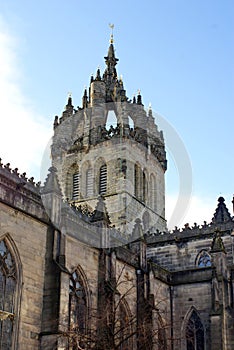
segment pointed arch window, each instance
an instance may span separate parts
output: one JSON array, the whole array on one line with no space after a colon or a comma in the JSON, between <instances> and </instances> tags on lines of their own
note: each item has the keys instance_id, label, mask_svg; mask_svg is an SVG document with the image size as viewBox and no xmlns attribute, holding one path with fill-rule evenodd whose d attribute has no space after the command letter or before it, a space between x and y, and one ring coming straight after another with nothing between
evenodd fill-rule
<instances>
[{"instance_id":1,"label":"pointed arch window","mask_svg":"<svg viewBox=\"0 0 234 350\"><path fill-rule=\"evenodd\" d=\"M80 176L79 171L76 171L73 175L73 192L72 196L73 200L77 200L79 199L80 189Z\"/></svg>"},{"instance_id":2,"label":"pointed arch window","mask_svg":"<svg viewBox=\"0 0 234 350\"><path fill-rule=\"evenodd\" d=\"M100 167L99 178L99 194L103 195L106 194L107 190L107 166L108 165L104 164Z\"/></svg>"},{"instance_id":3,"label":"pointed arch window","mask_svg":"<svg viewBox=\"0 0 234 350\"><path fill-rule=\"evenodd\" d=\"M139 165L137 164L135 164L134 169L134 181L135 179L134 184L135 182L134 190L135 196L136 198L140 199L140 188L141 178L140 180L141 176L141 170Z\"/></svg>"},{"instance_id":4,"label":"pointed arch window","mask_svg":"<svg viewBox=\"0 0 234 350\"><path fill-rule=\"evenodd\" d=\"M114 335L115 337L115 344L117 349L120 350L131 350L132 348L132 331L131 326L132 322L132 318L130 314L129 309L127 302L123 299L124 300L116 300L116 318Z\"/></svg>"},{"instance_id":5,"label":"pointed arch window","mask_svg":"<svg viewBox=\"0 0 234 350\"><path fill-rule=\"evenodd\" d=\"M200 267L208 267L212 265L211 261L211 257L208 253L208 252L204 250L202 251L198 254L197 260L196 258L197 262L197 266Z\"/></svg>"},{"instance_id":6,"label":"pointed arch window","mask_svg":"<svg viewBox=\"0 0 234 350\"><path fill-rule=\"evenodd\" d=\"M13 320L15 312L15 296L16 292L17 280L16 264L14 259L11 253L5 240L1 240L0 243L0 306L1 318L0 325L0 350L8 350L12 349L13 337Z\"/></svg>"},{"instance_id":7,"label":"pointed arch window","mask_svg":"<svg viewBox=\"0 0 234 350\"><path fill-rule=\"evenodd\" d=\"M147 184L145 171L143 171L142 174L142 199L144 203L146 203L147 191Z\"/></svg>"},{"instance_id":8,"label":"pointed arch window","mask_svg":"<svg viewBox=\"0 0 234 350\"><path fill-rule=\"evenodd\" d=\"M166 335L166 331L165 326L162 320L162 318L159 313L158 315L157 326L158 330L157 335L157 339L158 349L162 350L166 350L167 348Z\"/></svg>"},{"instance_id":9,"label":"pointed arch window","mask_svg":"<svg viewBox=\"0 0 234 350\"><path fill-rule=\"evenodd\" d=\"M186 327L186 349L189 350L203 350L205 349L204 342L204 328L200 319L200 318L195 310L193 310Z\"/></svg>"},{"instance_id":10,"label":"pointed arch window","mask_svg":"<svg viewBox=\"0 0 234 350\"><path fill-rule=\"evenodd\" d=\"M156 210L156 179L154 174L151 174L150 176L150 180L149 187L150 185L149 196L149 205L152 210Z\"/></svg>"},{"instance_id":11,"label":"pointed arch window","mask_svg":"<svg viewBox=\"0 0 234 350\"><path fill-rule=\"evenodd\" d=\"M87 332L88 312L88 303L87 292L85 288L84 284L79 272L75 270L72 274L70 279L69 296L69 322L70 330L77 333L78 337L80 334L81 340L83 335Z\"/></svg>"},{"instance_id":12,"label":"pointed arch window","mask_svg":"<svg viewBox=\"0 0 234 350\"><path fill-rule=\"evenodd\" d=\"M86 174L86 197L88 197L88 198L93 196L93 180L92 169L91 167L87 169Z\"/></svg>"}]
</instances>

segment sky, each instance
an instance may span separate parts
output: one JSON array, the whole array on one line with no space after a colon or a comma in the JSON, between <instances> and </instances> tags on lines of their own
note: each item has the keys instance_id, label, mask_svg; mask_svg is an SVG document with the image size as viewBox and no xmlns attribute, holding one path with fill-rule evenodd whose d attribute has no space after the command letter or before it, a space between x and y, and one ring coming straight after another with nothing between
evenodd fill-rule
<instances>
[{"instance_id":1,"label":"sky","mask_svg":"<svg viewBox=\"0 0 234 350\"><path fill-rule=\"evenodd\" d=\"M216 208L218 196L224 196L229 209L233 216L231 200L234 192L233 180L234 164L231 153L233 148L234 112L234 2L230 0L159 0L139 2L130 0L114 2L107 1L43 0L39 2L28 0L0 0L0 95L1 119L0 156L4 164L11 163L12 168L18 167L21 173L26 171L29 177L33 176L39 181L43 153L52 134L54 116L62 113L69 92L71 92L74 106L80 105L84 87L89 85L90 77L100 67L102 72L105 67L104 58L108 50L110 33L109 23L114 23L114 41L116 56L120 59L117 67L118 75L122 74L127 95L130 99L140 89L145 107L151 103L153 111L161 116L156 122L160 125L160 118L172 128L177 140L183 149L181 154L176 144L171 141L164 129L168 158L168 169L166 175L166 210L169 223L179 197L187 196L185 209L181 218L170 223L170 227L183 225L187 222L202 224L204 220L210 222ZM192 193L183 192L189 177Z\"/></svg>"}]
</instances>

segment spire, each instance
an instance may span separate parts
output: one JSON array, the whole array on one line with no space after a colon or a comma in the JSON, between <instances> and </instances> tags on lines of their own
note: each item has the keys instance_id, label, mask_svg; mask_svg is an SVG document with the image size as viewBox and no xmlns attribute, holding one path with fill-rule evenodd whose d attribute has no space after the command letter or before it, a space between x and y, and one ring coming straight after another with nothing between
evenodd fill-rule
<instances>
[{"instance_id":1,"label":"spire","mask_svg":"<svg viewBox=\"0 0 234 350\"><path fill-rule=\"evenodd\" d=\"M113 35L113 31L114 25L112 24L110 24L111 32L110 41L110 45L109 47L107 56L103 57L105 58L105 62L107 66L104 73L104 77L106 81L112 82L117 80L117 74L116 69L115 67L118 61L118 60L115 56L115 52L113 43L114 43Z\"/></svg>"},{"instance_id":2,"label":"spire","mask_svg":"<svg viewBox=\"0 0 234 350\"><path fill-rule=\"evenodd\" d=\"M142 105L142 97L139 89L138 91L137 100L137 104Z\"/></svg>"},{"instance_id":3,"label":"spire","mask_svg":"<svg viewBox=\"0 0 234 350\"><path fill-rule=\"evenodd\" d=\"M82 100L83 104L83 108L87 108L88 106L88 101L87 90L85 87L84 94Z\"/></svg>"},{"instance_id":4,"label":"spire","mask_svg":"<svg viewBox=\"0 0 234 350\"><path fill-rule=\"evenodd\" d=\"M152 107L150 102L148 112L148 117L153 118Z\"/></svg>"},{"instance_id":5,"label":"spire","mask_svg":"<svg viewBox=\"0 0 234 350\"><path fill-rule=\"evenodd\" d=\"M213 223L225 223L223 222L232 221L231 216L227 208L225 202L224 204L225 200L223 197L219 197L218 200L218 205L212 220Z\"/></svg>"},{"instance_id":6,"label":"spire","mask_svg":"<svg viewBox=\"0 0 234 350\"><path fill-rule=\"evenodd\" d=\"M100 68L98 68L97 71L95 80L97 81L101 81Z\"/></svg>"},{"instance_id":7,"label":"spire","mask_svg":"<svg viewBox=\"0 0 234 350\"><path fill-rule=\"evenodd\" d=\"M57 173L57 169L53 166L48 169L49 172L45 181L45 183L41 190L41 193L44 195L48 193L55 193L62 197L62 193L58 179Z\"/></svg>"},{"instance_id":8,"label":"spire","mask_svg":"<svg viewBox=\"0 0 234 350\"><path fill-rule=\"evenodd\" d=\"M61 121L65 119L67 117L71 116L73 114L74 106L72 104L72 100L71 93L68 93L68 99L67 103L65 107L65 109L62 115Z\"/></svg>"},{"instance_id":9,"label":"spire","mask_svg":"<svg viewBox=\"0 0 234 350\"><path fill-rule=\"evenodd\" d=\"M105 199L101 196L99 196L97 204L92 217L91 220L91 222L104 222L108 225L110 225L110 220L106 207L104 200Z\"/></svg>"}]
</instances>

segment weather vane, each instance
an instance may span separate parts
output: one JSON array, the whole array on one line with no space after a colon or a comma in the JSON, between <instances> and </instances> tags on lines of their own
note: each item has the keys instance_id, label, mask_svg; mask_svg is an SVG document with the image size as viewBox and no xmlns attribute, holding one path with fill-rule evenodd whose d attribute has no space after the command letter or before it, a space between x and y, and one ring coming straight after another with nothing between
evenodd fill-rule
<instances>
[{"instance_id":1,"label":"weather vane","mask_svg":"<svg viewBox=\"0 0 234 350\"><path fill-rule=\"evenodd\" d=\"M114 40L113 39L113 34L114 24L109 23L109 26L111 29L110 43L113 44Z\"/></svg>"}]
</instances>

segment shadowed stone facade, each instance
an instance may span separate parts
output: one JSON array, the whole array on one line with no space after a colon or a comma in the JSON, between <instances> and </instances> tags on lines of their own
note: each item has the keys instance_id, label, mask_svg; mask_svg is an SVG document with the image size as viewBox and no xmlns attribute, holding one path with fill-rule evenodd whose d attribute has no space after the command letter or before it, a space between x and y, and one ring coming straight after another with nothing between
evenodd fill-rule
<instances>
[{"instance_id":1,"label":"shadowed stone facade","mask_svg":"<svg viewBox=\"0 0 234 350\"><path fill-rule=\"evenodd\" d=\"M234 273L233 255L234 243L234 221L227 209L224 198L220 197L213 218L209 224L189 226L169 232L166 228L164 175L167 166L163 135L156 126L151 110L145 112L140 93L131 101L127 98L122 79L117 77L114 47L112 39L105 59L106 68L102 76L100 70L91 79L89 89L85 90L82 100L82 107L74 108L70 96L61 118L55 117L53 142L51 150L52 163L44 184L35 184L34 179L18 173L18 169L11 169L10 164L0 165L0 349L5 350L69 350L79 349L166 350L232 350L234 346ZM106 125L111 112L116 117L116 125Z\"/></svg>"}]
</instances>

